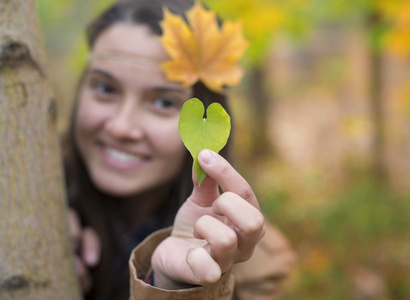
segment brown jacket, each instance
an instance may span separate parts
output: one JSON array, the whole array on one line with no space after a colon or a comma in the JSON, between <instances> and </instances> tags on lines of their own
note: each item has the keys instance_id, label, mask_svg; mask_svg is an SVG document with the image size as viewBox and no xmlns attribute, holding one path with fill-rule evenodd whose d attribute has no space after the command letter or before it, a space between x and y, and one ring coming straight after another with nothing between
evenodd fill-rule
<instances>
[{"instance_id":1,"label":"brown jacket","mask_svg":"<svg viewBox=\"0 0 410 300\"><path fill-rule=\"evenodd\" d=\"M233 269L223 275L219 281L211 285L171 291L157 288L146 283L146 279L150 274L150 264L152 253L159 243L171 234L171 228L167 228L156 232L151 235L133 250L129 263L130 271L130 300L144 300L148 299L163 300L171 300L175 299L182 300L266 300L274 300L279 299L281 292L281 288L283 281L289 274L294 264L295 256L287 241L278 230L270 225L266 225L266 234L258 244L252 257L246 262L234 265Z\"/></svg>"}]
</instances>

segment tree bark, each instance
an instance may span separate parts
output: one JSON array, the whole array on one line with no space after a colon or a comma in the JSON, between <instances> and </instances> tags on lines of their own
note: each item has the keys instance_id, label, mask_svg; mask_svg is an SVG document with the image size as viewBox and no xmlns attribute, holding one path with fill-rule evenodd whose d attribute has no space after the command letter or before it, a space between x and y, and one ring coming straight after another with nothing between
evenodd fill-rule
<instances>
[{"instance_id":1,"label":"tree bark","mask_svg":"<svg viewBox=\"0 0 410 300\"><path fill-rule=\"evenodd\" d=\"M272 155L273 148L268 136L268 128L269 124L268 120L269 112L269 102L271 101L266 90L265 81L265 68L262 66L255 66L249 71L250 85L250 92L249 99L252 99L253 103L252 125L253 139L251 152L254 160L265 161L266 158Z\"/></svg>"},{"instance_id":2,"label":"tree bark","mask_svg":"<svg viewBox=\"0 0 410 300\"><path fill-rule=\"evenodd\" d=\"M61 159L55 123L56 119L55 102L47 78L44 48L39 30L34 0L0 0L0 299L68 299L81 299L80 292L75 273L69 237Z\"/></svg>"},{"instance_id":3,"label":"tree bark","mask_svg":"<svg viewBox=\"0 0 410 300\"><path fill-rule=\"evenodd\" d=\"M372 147L372 163L371 170L375 179L382 181L386 181L387 177L387 174L385 162L385 124L383 98L383 80L382 76L383 72L383 56L380 48L377 45L376 48L371 46L369 50L370 68L369 72L370 74L369 90L370 102L370 110L373 123L374 133ZM369 14L368 21L368 25L369 35L374 37L381 26L381 16L376 12L374 11Z\"/></svg>"},{"instance_id":4,"label":"tree bark","mask_svg":"<svg viewBox=\"0 0 410 300\"><path fill-rule=\"evenodd\" d=\"M372 172L377 179L384 181L387 175L386 169L384 161L385 155L384 113L382 91L382 57L380 53L370 53L371 66L370 89L371 113L374 126L373 147L373 161Z\"/></svg>"}]
</instances>

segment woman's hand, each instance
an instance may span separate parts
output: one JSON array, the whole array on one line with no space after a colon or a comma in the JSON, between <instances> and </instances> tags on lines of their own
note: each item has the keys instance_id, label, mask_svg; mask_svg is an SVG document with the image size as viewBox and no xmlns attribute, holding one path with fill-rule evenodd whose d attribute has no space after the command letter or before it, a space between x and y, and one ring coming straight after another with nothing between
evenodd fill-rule
<instances>
[{"instance_id":1,"label":"woman's hand","mask_svg":"<svg viewBox=\"0 0 410 300\"><path fill-rule=\"evenodd\" d=\"M199 188L195 175L193 175L194 185L193 193L178 211L171 236L162 242L155 251L152 258L152 265L154 272L154 286L166 289L177 289L192 285L206 285L218 281L223 273L231 269L234 263L246 261L252 256L255 246L264 234L264 218L261 212L256 198L250 186L224 158L209 150L203 150L199 155L198 159L201 166L208 175ZM219 193L218 185L222 188L223 194Z\"/></svg>"},{"instance_id":2,"label":"woman's hand","mask_svg":"<svg viewBox=\"0 0 410 300\"><path fill-rule=\"evenodd\" d=\"M70 208L68 214L70 235L75 258L75 262L76 272L82 289L84 293L88 292L92 286L92 279L89 272L89 268L97 265L100 259L101 250L100 241L95 231L89 227L82 228L80 222L79 217L75 210Z\"/></svg>"}]
</instances>

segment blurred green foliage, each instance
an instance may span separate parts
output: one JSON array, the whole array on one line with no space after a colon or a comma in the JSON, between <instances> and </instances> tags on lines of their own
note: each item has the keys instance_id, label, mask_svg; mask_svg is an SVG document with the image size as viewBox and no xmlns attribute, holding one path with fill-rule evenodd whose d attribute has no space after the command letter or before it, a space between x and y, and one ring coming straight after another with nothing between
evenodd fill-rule
<instances>
[{"instance_id":1,"label":"blurred green foliage","mask_svg":"<svg viewBox=\"0 0 410 300\"><path fill-rule=\"evenodd\" d=\"M410 195L400 195L385 184L363 175L359 176L333 195L325 202L298 208L287 192L276 192L263 200L262 207L267 217L287 232L292 241L297 245L299 260L296 275L291 283L287 299L410 299L410 279L409 275L410 265ZM366 285L372 285L368 289Z\"/></svg>"},{"instance_id":2,"label":"blurred green foliage","mask_svg":"<svg viewBox=\"0 0 410 300\"><path fill-rule=\"evenodd\" d=\"M105 8L112 3L112 0L89 0L85 1L63 0L59 1L45 0L36 0L38 14L40 19L40 23L45 37L48 53L52 58L66 56L71 60L69 66L76 70L82 69L87 52L87 48L85 40L85 29L88 23L99 13ZM62 31L64 34L63 38L61 35Z\"/></svg>"}]
</instances>

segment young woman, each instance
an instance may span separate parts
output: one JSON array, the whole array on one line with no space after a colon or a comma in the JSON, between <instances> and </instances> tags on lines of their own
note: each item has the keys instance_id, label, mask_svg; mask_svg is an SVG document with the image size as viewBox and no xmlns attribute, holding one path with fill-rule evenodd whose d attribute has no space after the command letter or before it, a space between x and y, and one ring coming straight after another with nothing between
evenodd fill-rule
<instances>
[{"instance_id":1,"label":"young woman","mask_svg":"<svg viewBox=\"0 0 410 300\"><path fill-rule=\"evenodd\" d=\"M201 166L208 176L199 187L192 169L192 159L178 135L179 116L183 103L194 96L201 99L207 107L212 102L218 102L229 111L225 95L211 90L201 80L188 86L167 77L160 64L171 59L159 38L163 32L161 25L166 7L172 14L186 18L186 13L195 4L189 0L131 0L117 2L93 22L87 30L90 53L90 61L80 81L71 127L64 139L63 146L70 206L70 227L76 254L76 268L86 299L226 299L275 299L279 294L281 283L289 273L294 256L281 234L265 223L256 198L250 186L228 162L229 142L220 155L204 149L198 157Z\"/></svg>"}]
</instances>

